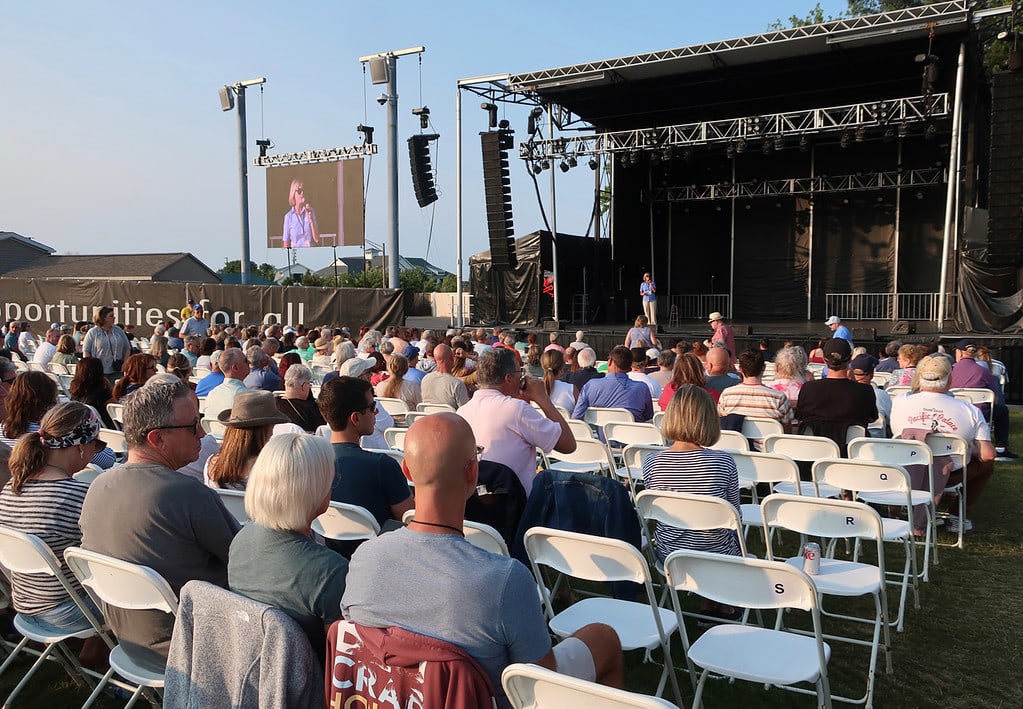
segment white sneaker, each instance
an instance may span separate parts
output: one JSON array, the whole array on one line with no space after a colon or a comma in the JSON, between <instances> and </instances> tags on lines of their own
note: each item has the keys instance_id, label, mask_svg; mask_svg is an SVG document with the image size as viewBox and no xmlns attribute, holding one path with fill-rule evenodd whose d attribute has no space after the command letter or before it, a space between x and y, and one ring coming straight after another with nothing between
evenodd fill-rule
<instances>
[{"instance_id":1,"label":"white sneaker","mask_svg":"<svg viewBox=\"0 0 1023 709\"><path fill-rule=\"evenodd\" d=\"M946 520L945 527L947 531L953 534L959 534L960 521L958 517L948 517ZM973 527L972 521L967 518L964 518L963 523L963 531L966 532L972 531Z\"/></svg>"}]
</instances>

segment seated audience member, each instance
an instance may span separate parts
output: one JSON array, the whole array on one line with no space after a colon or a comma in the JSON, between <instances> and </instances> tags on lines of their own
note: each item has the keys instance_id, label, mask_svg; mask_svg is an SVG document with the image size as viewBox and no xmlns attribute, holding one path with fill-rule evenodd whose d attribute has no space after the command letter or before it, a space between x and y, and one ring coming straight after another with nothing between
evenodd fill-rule
<instances>
[{"instance_id":1,"label":"seated audience member","mask_svg":"<svg viewBox=\"0 0 1023 709\"><path fill-rule=\"evenodd\" d=\"M59 328L52 328L46 331L44 340L35 351L32 361L39 364L45 368L53 358L57 351L57 345L61 336Z\"/></svg>"},{"instance_id":2,"label":"seated audience member","mask_svg":"<svg viewBox=\"0 0 1023 709\"><path fill-rule=\"evenodd\" d=\"M250 372L244 379L245 386L250 389L271 392L280 390L283 386L282 378L270 366L271 358L257 345L246 350L246 357L249 363Z\"/></svg>"},{"instance_id":3,"label":"seated audience member","mask_svg":"<svg viewBox=\"0 0 1023 709\"><path fill-rule=\"evenodd\" d=\"M994 471L995 449L991 442L990 430L983 415L977 407L970 403L948 395L949 384L953 369L944 355L923 358L917 365L915 379L916 393L896 397L892 400L891 429L894 436L900 438L920 438L931 432L950 433L964 438L971 447L971 457L965 468L967 482L965 503L967 516L987 485ZM946 484L957 484L963 477L962 461L956 461L950 478L939 477L950 471L935 470L936 490L942 490ZM926 513L922 505L914 509L914 532L922 536L926 522ZM958 533L958 521L955 517L946 519L946 528ZM914 478L914 488L928 490L927 480ZM972 522L967 519L964 525L964 532L972 529Z\"/></svg>"},{"instance_id":4,"label":"seated audience member","mask_svg":"<svg viewBox=\"0 0 1023 709\"><path fill-rule=\"evenodd\" d=\"M106 409L106 405L112 401L112 388L108 380L104 375L102 362L97 358L85 357L77 365L69 390L72 399L91 406L99 412L105 428L116 428Z\"/></svg>"},{"instance_id":5,"label":"seated audience member","mask_svg":"<svg viewBox=\"0 0 1023 709\"><path fill-rule=\"evenodd\" d=\"M995 394L995 401L992 411L988 411L989 405L983 403L978 407L986 417L990 412L993 437L998 460L1004 462L1017 460L1019 456L1008 450L1009 434L1009 412L1004 400L1004 395L1000 384L988 367L983 366L976 358L978 351L976 343L971 338L963 338L955 344L955 359L949 384L950 388L987 388Z\"/></svg>"},{"instance_id":6,"label":"seated audience member","mask_svg":"<svg viewBox=\"0 0 1023 709\"><path fill-rule=\"evenodd\" d=\"M168 350L168 342L166 337L158 337L152 342L151 347L148 353L155 359L158 364L165 367L170 354Z\"/></svg>"},{"instance_id":7,"label":"seated audience member","mask_svg":"<svg viewBox=\"0 0 1023 709\"><path fill-rule=\"evenodd\" d=\"M370 384L366 379L340 376L323 385L318 402L321 412L331 429L330 441L333 446L336 472L331 492L331 500L362 506L373 515L382 529L395 529L401 525L402 514L415 506L406 479L398 463L389 456L364 450L360 445L360 437L374 434L377 407Z\"/></svg>"},{"instance_id":8,"label":"seated audience member","mask_svg":"<svg viewBox=\"0 0 1023 709\"><path fill-rule=\"evenodd\" d=\"M644 315L640 315L635 319L634 326L628 331L624 342L624 346L630 349L636 347L640 347L645 350L651 346L660 348L660 344L655 335L652 328L648 326L648 318Z\"/></svg>"},{"instance_id":9,"label":"seated audience member","mask_svg":"<svg viewBox=\"0 0 1023 709\"><path fill-rule=\"evenodd\" d=\"M246 391L238 394L235 398L231 409L223 410L217 419L227 427L219 451L208 459L204 471L204 481L209 487L244 490L251 469L258 455L273 435L274 426L279 423L287 423L291 420L276 409L273 394L263 391Z\"/></svg>"},{"instance_id":10,"label":"seated audience member","mask_svg":"<svg viewBox=\"0 0 1023 709\"><path fill-rule=\"evenodd\" d=\"M658 402L662 411L666 411L669 404L675 392L684 385L688 384L700 387L708 393L716 404L721 393L706 386L706 374L701 362L693 352L687 352L676 357L672 375L672 379L665 388Z\"/></svg>"},{"instance_id":11,"label":"seated audience member","mask_svg":"<svg viewBox=\"0 0 1023 709\"><path fill-rule=\"evenodd\" d=\"M846 456L846 440L848 426L855 425L866 427L877 418L877 409L873 392L870 386L849 379L848 366L851 359L851 347L847 339L837 338L827 339L822 347L827 366L826 378L807 382L801 389L795 413L799 423L798 433L828 437L838 444L842 456Z\"/></svg>"},{"instance_id":12,"label":"seated audience member","mask_svg":"<svg viewBox=\"0 0 1023 709\"><path fill-rule=\"evenodd\" d=\"M615 408L624 408L631 412L636 422L650 421L653 416L652 400L649 388L644 383L632 381L628 375L632 368L632 352L624 346L616 346L610 353L607 373L605 377L587 382L581 389L572 413L573 419L583 419L588 407Z\"/></svg>"},{"instance_id":13,"label":"seated audience member","mask_svg":"<svg viewBox=\"0 0 1023 709\"><path fill-rule=\"evenodd\" d=\"M211 360L213 353L217 351L217 344L214 338L208 337L201 340L199 347L199 353L194 366L197 368L212 369Z\"/></svg>"},{"instance_id":14,"label":"seated audience member","mask_svg":"<svg viewBox=\"0 0 1023 709\"><path fill-rule=\"evenodd\" d=\"M671 382L674 366L677 356L673 350L667 349L658 354L656 362L658 369L649 375L661 388L662 394L664 388Z\"/></svg>"},{"instance_id":15,"label":"seated audience member","mask_svg":"<svg viewBox=\"0 0 1023 709\"><path fill-rule=\"evenodd\" d=\"M192 335L185 339L185 347L178 353L184 356L192 367L197 366L199 356L201 352L201 348L202 338L197 335Z\"/></svg>"},{"instance_id":16,"label":"seated audience member","mask_svg":"<svg viewBox=\"0 0 1023 709\"><path fill-rule=\"evenodd\" d=\"M778 420L788 432L793 417L792 408L785 394L763 384L761 378L765 365L761 351L751 349L741 353L739 359L739 367L744 379L734 386L726 388L721 392L718 403L718 413L722 416L738 414L748 417L764 418Z\"/></svg>"},{"instance_id":17,"label":"seated audience member","mask_svg":"<svg viewBox=\"0 0 1023 709\"><path fill-rule=\"evenodd\" d=\"M765 362L774 362L776 354L771 348L771 344L769 338L761 338L758 344L758 347L762 354Z\"/></svg>"},{"instance_id":18,"label":"seated audience member","mask_svg":"<svg viewBox=\"0 0 1023 709\"><path fill-rule=\"evenodd\" d=\"M18 375L18 370L8 357L0 357L0 422L6 417L6 411L5 400L9 393L10 389ZM100 376L103 376L101 371Z\"/></svg>"},{"instance_id":19,"label":"seated audience member","mask_svg":"<svg viewBox=\"0 0 1023 709\"><path fill-rule=\"evenodd\" d=\"M796 405L801 388L806 381L812 380L812 375L807 371L808 360L804 349L800 346L784 347L776 353L775 362L775 377L768 386L775 390L785 394L792 406Z\"/></svg>"},{"instance_id":20,"label":"seated audience member","mask_svg":"<svg viewBox=\"0 0 1023 709\"><path fill-rule=\"evenodd\" d=\"M225 376L219 366L220 357L224 354L222 350L215 350L211 356L209 364L211 371L197 383L195 391L197 396L206 396L215 388L224 382Z\"/></svg>"},{"instance_id":21,"label":"seated audience member","mask_svg":"<svg viewBox=\"0 0 1023 709\"><path fill-rule=\"evenodd\" d=\"M415 421L406 437L406 464L417 487L416 515L407 527L365 542L353 556L342 603L342 613L347 620L369 627L397 627L453 643L475 659L487 673L503 708L508 705L499 679L507 664L518 662L535 663L561 673L614 686L622 685L622 654L616 632L604 624L589 624L552 649L546 622L537 601L536 584L527 568L518 561L486 552L468 543L461 532L466 500L476 488L479 463L471 427L458 414L440 413Z\"/></svg>"},{"instance_id":22,"label":"seated audience member","mask_svg":"<svg viewBox=\"0 0 1023 709\"><path fill-rule=\"evenodd\" d=\"M584 341L585 332L581 330L575 332L575 340L568 346L573 348L577 352L578 352L585 348L593 348Z\"/></svg>"},{"instance_id":23,"label":"seated audience member","mask_svg":"<svg viewBox=\"0 0 1023 709\"><path fill-rule=\"evenodd\" d=\"M64 549L81 544L81 532L78 521L89 484L71 477L83 468L94 451L105 446L98 437L102 422L92 409L78 402L67 402L53 407L44 415L38 432L23 435L15 445L9 461L11 479L0 492L0 519L6 527L38 536L53 552L76 591L84 599L97 619L101 616L68 568L63 556ZM55 634L89 629L91 624L57 579L46 575L11 573L12 601L16 612L30 616ZM79 658L94 666L107 656L107 648L103 641L95 637L87 639Z\"/></svg>"},{"instance_id":24,"label":"seated audience member","mask_svg":"<svg viewBox=\"0 0 1023 709\"><path fill-rule=\"evenodd\" d=\"M541 362L543 369L543 378L545 389L550 397L553 404L560 406L569 412L573 409L575 402L575 391L573 386L567 382L561 380L561 376L564 366L564 359L561 350L548 350L541 356Z\"/></svg>"},{"instance_id":25,"label":"seated audience member","mask_svg":"<svg viewBox=\"0 0 1023 709\"><path fill-rule=\"evenodd\" d=\"M926 353L926 348L919 345L907 344L900 347L898 353L898 361L899 367L892 372L892 376L889 386L911 386L916 365Z\"/></svg>"},{"instance_id":26,"label":"seated audience member","mask_svg":"<svg viewBox=\"0 0 1023 709\"><path fill-rule=\"evenodd\" d=\"M478 443L483 448L482 459L504 464L514 471L528 496L536 473L536 449L569 453L576 449L576 441L567 423L551 401L543 380L526 376L526 386L522 389L522 376L509 348L493 348L479 357L477 373L478 390L471 401L459 410L458 414L468 422ZM541 408L538 412L529 403L534 402Z\"/></svg>"},{"instance_id":27,"label":"seated audience member","mask_svg":"<svg viewBox=\"0 0 1023 709\"><path fill-rule=\"evenodd\" d=\"M667 407L662 430L667 440L675 441L667 450L645 459L643 465L644 489L708 495L725 500L740 512L737 468L732 456L726 452L708 448L720 439L720 422L713 400L704 388L692 384L683 384L673 395ZM683 530L658 522L655 527L654 544L655 553L662 562L673 550L688 549L738 556L742 553L736 533L731 530ZM704 613L734 620L742 614L733 607L720 605L704 599L700 607Z\"/></svg>"},{"instance_id":28,"label":"seated audience member","mask_svg":"<svg viewBox=\"0 0 1023 709\"><path fill-rule=\"evenodd\" d=\"M75 354L76 352L76 346L73 337L69 335L61 335L57 344L57 350L50 361L59 364L69 367L77 365L78 359Z\"/></svg>"},{"instance_id":29,"label":"seated audience member","mask_svg":"<svg viewBox=\"0 0 1023 709\"><path fill-rule=\"evenodd\" d=\"M172 349L180 350L184 348L184 341L180 335L180 329L177 327L172 327L167 330L167 346ZM155 345L155 341L151 344Z\"/></svg>"},{"instance_id":30,"label":"seated audience member","mask_svg":"<svg viewBox=\"0 0 1023 709\"><path fill-rule=\"evenodd\" d=\"M543 368L540 361L542 353L538 345L530 344L525 353L525 360L523 368L531 377L542 378L543 374Z\"/></svg>"},{"instance_id":31,"label":"seated audience member","mask_svg":"<svg viewBox=\"0 0 1023 709\"><path fill-rule=\"evenodd\" d=\"M187 357L182 353L176 353L169 358L166 368L166 373L173 375L189 384L190 388L194 391L195 387L195 383L191 382L192 368Z\"/></svg>"},{"instance_id":32,"label":"seated audience member","mask_svg":"<svg viewBox=\"0 0 1023 709\"><path fill-rule=\"evenodd\" d=\"M340 601L345 589L348 561L340 554L316 543L311 530L311 522L327 510L334 473L333 453L329 443L320 437L301 434L282 434L269 441L252 468L245 497L245 510L251 521L243 527L231 543L228 566L228 585L231 590L254 600L278 607L299 623L322 663L325 659L326 627L340 618Z\"/></svg>"},{"instance_id":33,"label":"seated audience member","mask_svg":"<svg viewBox=\"0 0 1023 709\"><path fill-rule=\"evenodd\" d=\"M387 369L390 376L385 380L376 385L375 392L378 397L401 399L411 411L415 411L421 400L420 385L408 378L409 366L408 360L402 354L393 354L388 364Z\"/></svg>"},{"instance_id":34,"label":"seated audience member","mask_svg":"<svg viewBox=\"0 0 1023 709\"><path fill-rule=\"evenodd\" d=\"M223 382L209 391L206 397L206 405L204 414L206 418L216 418L222 411L230 409L236 394L249 390L243 382L250 372L248 361L243 351L239 348L232 347L224 350L217 363L224 377Z\"/></svg>"},{"instance_id":35,"label":"seated audience member","mask_svg":"<svg viewBox=\"0 0 1023 709\"><path fill-rule=\"evenodd\" d=\"M565 348L559 344L558 339L558 333L552 331L549 335L549 343L544 349L544 351L554 349L559 351L563 353Z\"/></svg>"},{"instance_id":36,"label":"seated audience member","mask_svg":"<svg viewBox=\"0 0 1023 709\"><path fill-rule=\"evenodd\" d=\"M731 356L723 347L710 347L706 354L706 365L707 377L705 386L716 391L720 394L727 388L739 384L739 379L735 376L730 366Z\"/></svg>"},{"instance_id":37,"label":"seated audience member","mask_svg":"<svg viewBox=\"0 0 1023 709\"><path fill-rule=\"evenodd\" d=\"M125 395L138 389L152 376L158 372L156 359L151 354L136 354L128 357L124 364L123 376L115 383L112 394L113 401L119 402Z\"/></svg>"},{"instance_id":38,"label":"seated audience member","mask_svg":"<svg viewBox=\"0 0 1023 709\"><path fill-rule=\"evenodd\" d=\"M875 368L875 372L890 373L899 367L898 358L898 352L903 343L897 340L893 340L886 344L884 351L884 356L878 363Z\"/></svg>"},{"instance_id":39,"label":"seated audience member","mask_svg":"<svg viewBox=\"0 0 1023 709\"><path fill-rule=\"evenodd\" d=\"M313 433L321 426L327 424L312 393L312 372L310 368L301 364L294 364L287 368L284 378L285 395L281 397L275 397L276 408L291 421L303 428L306 432Z\"/></svg>"},{"instance_id":40,"label":"seated audience member","mask_svg":"<svg viewBox=\"0 0 1023 709\"><path fill-rule=\"evenodd\" d=\"M655 381L650 375L646 374L648 359L646 350L642 348L631 348L632 361L631 370L627 375L631 380L640 382L647 386L650 391L652 400L659 399L662 393L662 386Z\"/></svg>"},{"instance_id":41,"label":"seated audience member","mask_svg":"<svg viewBox=\"0 0 1023 709\"><path fill-rule=\"evenodd\" d=\"M449 346L442 344L437 344L433 351L435 364L435 369L424 376L420 385L422 401L426 403L433 403L446 404L456 409L470 401L465 383L450 373L454 363L452 350Z\"/></svg>"},{"instance_id":42,"label":"seated audience member","mask_svg":"<svg viewBox=\"0 0 1023 709\"><path fill-rule=\"evenodd\" d=\"M884 429L876 428L869 429L868 434L875 437L889 437L890 431L888 424L891 418L892 404L892 398L886 391L873 385L872 380L876 370L877 360L869 354L864 354L852 359L849 366L850 378L857 382L871 386L875 397L875 401L879 416L883 416L885 423Z\"/></svg>"},{"instance_id":43,"label":"seated audience member","mask_svg":"<svg viewBox=\"0 0 1023 709\"><path fill-rule=\"evenodd\" d=\"M573 386L575 399L584 385L592 379L599 379L606 375L597 371L596 366L597 357L595 351L591 348L584 348L576 352L575 358L577 367L574 371L567 371L570 367L567 360L562 378Z\"/></svg>"},{"instance_id":44,"label":"seated audience member","mask_svg":"<svg viewBox=\"0 0 1023 709\"><path fill-rule=\"evenodd\" d=\"M825 359L823 349L824 344L828 338L819 338L813 346L809 348L808 359L810 363L825 364Z\"/></svg>"},{"instance_id":45,"label":"seated audience member","mask_svg":"<svg viewBox=\"0 0 1023 709\"><path fill-rule=\"evenodd\" d=\"M81 512L82 548L152 568L166 580L176 594L188 580L200 579L226 588L228 549L240 526L220 501L216 492L176 471L199 457L203 433L195 400L184 381L146 385L124 399L124 433L128 448L128 463L106 472L91 483ZM155 671L164 670L174 617L158 611L123 610L104 605L104 615L124 651L135 661Z\"/></svg>"}]
</instances>

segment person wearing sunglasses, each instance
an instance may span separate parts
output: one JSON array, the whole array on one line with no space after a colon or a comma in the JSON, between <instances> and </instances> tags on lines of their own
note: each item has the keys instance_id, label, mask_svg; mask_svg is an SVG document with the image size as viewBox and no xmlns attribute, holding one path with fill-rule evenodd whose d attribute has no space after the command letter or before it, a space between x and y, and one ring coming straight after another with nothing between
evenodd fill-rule
<instances>
[{"instance_id":1,"label":"person wearing sunglasses","mask_svg":"<svg viewBox=\"0 0 1023 709\"><path fill-rule=\"evenodd\" d=\"M283 227L282 248L303 248L319 243L319 234L316 216L311 206L306 200L302 180L294 179L291 183L289 194L289 202L291 209L285 214Z\"/></svg>"},{"instance_id":2,"label":"person wearing sunglasses","mask_svg":"<svg viewBox=\"0 0 1023 709\"><path fill-rule=\"evenodd\" d=\"M188 580L199 579L226 588L228 552L239 525L220 501L215 491L176 471L199 458L203 436L196 400L185 382L178 380L145 385L124 398L123 425L128 451L127 463L107 471L92 481L81 512L82 548L152 568L165 579L177 595ZM149 611L129 611L107 607L104 614L121 647L135 661L149 669L164 671L174 620L172 615Z\"/></svg>"}]
</instances>

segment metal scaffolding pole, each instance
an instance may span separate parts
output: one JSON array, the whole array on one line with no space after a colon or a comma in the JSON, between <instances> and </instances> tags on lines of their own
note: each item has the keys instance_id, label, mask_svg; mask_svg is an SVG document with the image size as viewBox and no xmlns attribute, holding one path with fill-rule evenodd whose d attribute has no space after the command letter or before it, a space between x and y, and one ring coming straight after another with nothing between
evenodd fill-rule
<instances>
[{"instance_id":1,"label":"metal scaffolding pole","mask_svg":"<svg viewBox=\"0 0 1023 709\"><path fill-rule=\"evenodd\" d=\"M552 165L550 171L550 201L552 240L553 303L553 317L560 329L559 306L559 296L560 295L558 249L557 243L558 237L556 199L555 175L556 171ZM548 104L547 111L547 119L552 135L554 124L553 119L552 106Z\"/></svg>"},{"instance_id":2,"label":"metal scaffolding pole","mask_svg":"<svg viewBox=\"0 0 1023 709\"><path fill-rule=\"evenodd\" d=\"M397 165L397 144L398 98L396 84L396 57L390 56L387 61L388 67L387 100L388 109L387 126L388 158L389 229L389 245L392 259L388 263L386 287L399 288L398 270L399 250L399 207Z\"/></svg>"},{"instance_id":3,"label":"metal scaffolding pole","mask_svg":"<svg viewBox=\"0 0 1023 709\"><path fill-rule=\"evenodd\" d=\"M463 271L462 256L463 237L462 228L462 113L461 86L456 88L456 142L455 146L456 154L456 189L455 193L456 241L456 327L464 327L462 275Z\"/></svg>"},{"instance_id":4,"label":"metal scaffolding pole","mask_svg":"<svg viewBox=\"0 0 1023 709\"><path fill-rule=\"evenodd\" d=\"M963 87L965 68L965 43L961 43L957 67L949 166L949 175L947 191L940 278L937 323L938 333L943 332L945 315L945 303L947 295L947 279L951 234L956 207L955 200L959 166L958 161L962 117Z\"/></svg>"}]
</instances>

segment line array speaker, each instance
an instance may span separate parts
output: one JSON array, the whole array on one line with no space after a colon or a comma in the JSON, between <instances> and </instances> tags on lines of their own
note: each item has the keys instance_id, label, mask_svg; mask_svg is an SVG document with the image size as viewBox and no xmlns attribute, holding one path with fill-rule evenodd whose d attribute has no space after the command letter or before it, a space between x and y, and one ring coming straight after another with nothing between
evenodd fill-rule
<instances>
[{"instance_id":1,"label":"line array speaker","mask_svg":"<svg viewBox=\"0 0 1023 709\"><path fill-rule=\"evenodd\" d=\"M993 76L989 188L989 205L987 239L987 261L989 265L1017 265L1023 263L1023 180L1019 179L1023 171L1023 131L1019 131L1019 121L1023 113L1023 75L1019 72L1000 72Z\"/></svg>"},{"instance_id":2,"label":"line array speaker","mask_svg":"<svg viewBox=\"0 0 1023 709\"><path fill-rule=\"evenodd\" d=\"M485 198L492 266L496 270L506 270L515 269L517 262L513 237L513 228L508 151L514 147L513 130L503 128L498 130L480 133L482 149Z\"/></svg>"},{"instance_id":3,"label":"line array speaker","mask_svg":"<svg viewBox=\"0 0 1023 709\"><path fill-rule=\"evenodd\" d=\"M418 134L408 138L408 144L413 185L417 201L420 207L424 207L438 200L434 181L430 154L429 143L439 138L439 134Z\"/></svg>"}]
</instances>

